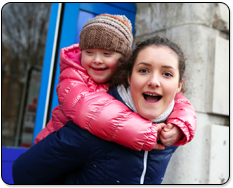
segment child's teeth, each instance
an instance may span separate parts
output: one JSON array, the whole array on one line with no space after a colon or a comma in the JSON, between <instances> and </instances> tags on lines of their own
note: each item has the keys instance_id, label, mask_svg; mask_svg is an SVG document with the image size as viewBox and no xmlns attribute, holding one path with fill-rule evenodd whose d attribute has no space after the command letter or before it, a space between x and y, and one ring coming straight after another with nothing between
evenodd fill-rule
<instances>
[{"instance_id":1,"label":"child's teeth","mask_svg":"<svg viewBox=\"0 0 233 188\"><path fill-rule=\"evenodd\" d=\"M154 96L158 96L160 95L151 94L147 94L145 95Z\"/></svg>"}]
</instances>

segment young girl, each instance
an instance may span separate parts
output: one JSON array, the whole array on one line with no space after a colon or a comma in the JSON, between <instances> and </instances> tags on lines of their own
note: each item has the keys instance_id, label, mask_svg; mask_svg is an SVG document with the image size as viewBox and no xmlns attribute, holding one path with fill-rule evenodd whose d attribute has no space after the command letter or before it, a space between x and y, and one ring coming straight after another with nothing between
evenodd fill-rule
<instances>
[{"instance_id":1,"label":"young girl","mask_svg":"<svg viewBox=\"0 0 233 188\"><path fill-rule=\"evenodd\" d=\"M100 139L70 121L65 126L51 134L32 147L15 161L13 165L13 178L15 184L120 184L161 184L168 164L172 155L178 146L166 146L164 150L140 151L136 151L118 144ZM184 112L174 108L174 97L177 103L189 103L179 92L182 88L185 63L182 51L177 45L171 42L167 38L154 37L138 44L127 64L126 69L122 69L124 74L116 74L116 78L119 78L118 83L122 84L109 91L112 96L125 104L127 103L132 110L135 111L144 118L149 119L153 122L165 122L173 109L178 116ZM195 113L192 107L183 110L189 111L194 117L188 115L186 119L188 122L195 118ZM115 119L116 123L120 123L122 119ZM128 135L124 140L130 139L131 135ZM125 75L122 78L118 75ZM129 108L126 114L131 110Z\"/></svg>"},{"instance_id":2,"label":"young girl","mask_svg":"<svg viewBox=\"0 0 233 188\"><path fill-rule=\"evenodd\" d=\"M149 121L146 121L135 113L131 112L127 112L128 108L120 102L114 99L107 93L108 89L108 82L114 74L118 66L118 61L122 58L127 59L131 51L131 47L133 39L130 21L124 16L116 16L104 14L96 17L88 21L84 26L80 34L80 43L68 47L61 50L60 70L61 74L59 78L59 83L57 90L59 105L52 111L52 118L47 125L38 135L34 141L37 143L51 133L64 126L67 121L71 121L95 135L103 139L115 142L130 148L137 150L146 150L150 151L153 148L165 148L162 145L156 144L157 136L164 124L153 124ZM175 111L168 120L167 124L172 124L177 126L170 126L171 132L165 132L161 135L164 139L164 145L169 140L169 144L183 145L191 141L195 133L196 123L194 117L190 124L186 121L187 114L192 115L189 111L184 111L178 118ZM175 103L179 110L180 106L187 109L191 107L191 103ZM117 119L121 119L120 123L116 123Z\"/></svg>"}]
</instances>

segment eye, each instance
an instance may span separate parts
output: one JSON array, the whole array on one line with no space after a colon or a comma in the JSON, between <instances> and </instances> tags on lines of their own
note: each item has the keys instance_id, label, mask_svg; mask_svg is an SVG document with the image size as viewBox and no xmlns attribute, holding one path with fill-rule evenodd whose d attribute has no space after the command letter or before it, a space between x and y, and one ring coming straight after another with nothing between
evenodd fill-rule
<instances>
[{"instance_id":1,"label":"eye","mask_svg":"<svg viewBox=\"0 0 233 188\"><path fill-rule=\"evenodd\" d=\"M143 68L138 71L141 73L148 73L149 71L145 68Z\"/></svg>"},{"instance_id":2,"label":"eye","mask_svg":"<svg viewBox=\"0 0 233 188\"><path fill-rule=\"evenodd\" d=\"M173 77L173 75L171 73L167 72L163 73L163 75L165 75L167 77Z\"/></svg>"},{"instance_id":3,"label":"eye","mask_svg":"<svg viewBox=\"0 0 233 188\"><path fill-rule=\"evenodd\" d=\"M109 56L112 54L109 52L104 52L104 55Z\"/></svg>"},{"instance_id":4,"label":"eye","mask_svg":"<svg viewBox=\"0 0 233 188\"><path fill-rule=\"evenodd\" d=\"M87 55L88 54L92 54L92 51L86 50Z\"/></svg>"}]
</instances>

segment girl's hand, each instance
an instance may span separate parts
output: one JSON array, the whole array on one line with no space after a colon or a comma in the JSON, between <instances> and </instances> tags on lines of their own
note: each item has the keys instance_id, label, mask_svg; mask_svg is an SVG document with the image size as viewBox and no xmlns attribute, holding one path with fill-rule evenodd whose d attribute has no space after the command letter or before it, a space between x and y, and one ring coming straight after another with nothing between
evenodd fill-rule
<instances>
[{"instance_id":1,"label":"girl's hand","mask_svg":"<svg viewBox=\"0 0 233 188\"><path fill-rule=\"evenodd\" d=\"M183 137L184 135L180 128L173 124L167 124L163 129L160 134L160 139L163 144L163 145L168 146L170 146L174 144L181 139L182 135Z\"/></svg>"},{"instance_id":2,"label":"girl's hand","mask_svg":"<svg viewBox=\"0 0 233 188\"><path fill-rule=\"evenodd\" d=\"M161 132L166 125L167 124L161 123L157 124L156 123L157 129L157 141L160 140L160 136ZM160 150L164 150L165 148L165 146L161 144L159 144L156 142L153 148L154 149Z\"/></svg>"}]
</instances>

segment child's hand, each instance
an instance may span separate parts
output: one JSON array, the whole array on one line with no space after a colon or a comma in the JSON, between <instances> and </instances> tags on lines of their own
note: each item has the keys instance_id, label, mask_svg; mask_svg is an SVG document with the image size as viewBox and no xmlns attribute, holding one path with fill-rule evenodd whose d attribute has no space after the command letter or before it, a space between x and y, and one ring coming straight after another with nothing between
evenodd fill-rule
<instances>
[{"instance_id":1,"label":"child's hand","mask_svg":"<svg viewBox=\"0 0 233 188\"><path fill-rule=\"evenodd\" d=\"M174 144L178 141L180 140L180 139L183 135L183 133L180 128L173 124L167 124L163 129L160 134L160 139L163 144L163 145L168 146L170 146Z\"/></svg>"},{"instance_id":2,"label":"child's hand","mask_svg":"<svg viewBox=\"0 0 233 188\"><path fill-rule=\"evenodd\" d=\"M163 123L160 123L156 125L157 127L157 141L160 140L160 136L162 129L167 125ZM159 144L156 142L154 147L152 148L154 149L161 150L165 149L165 146L161 144Z\"/></svg>"}]
</instances>

